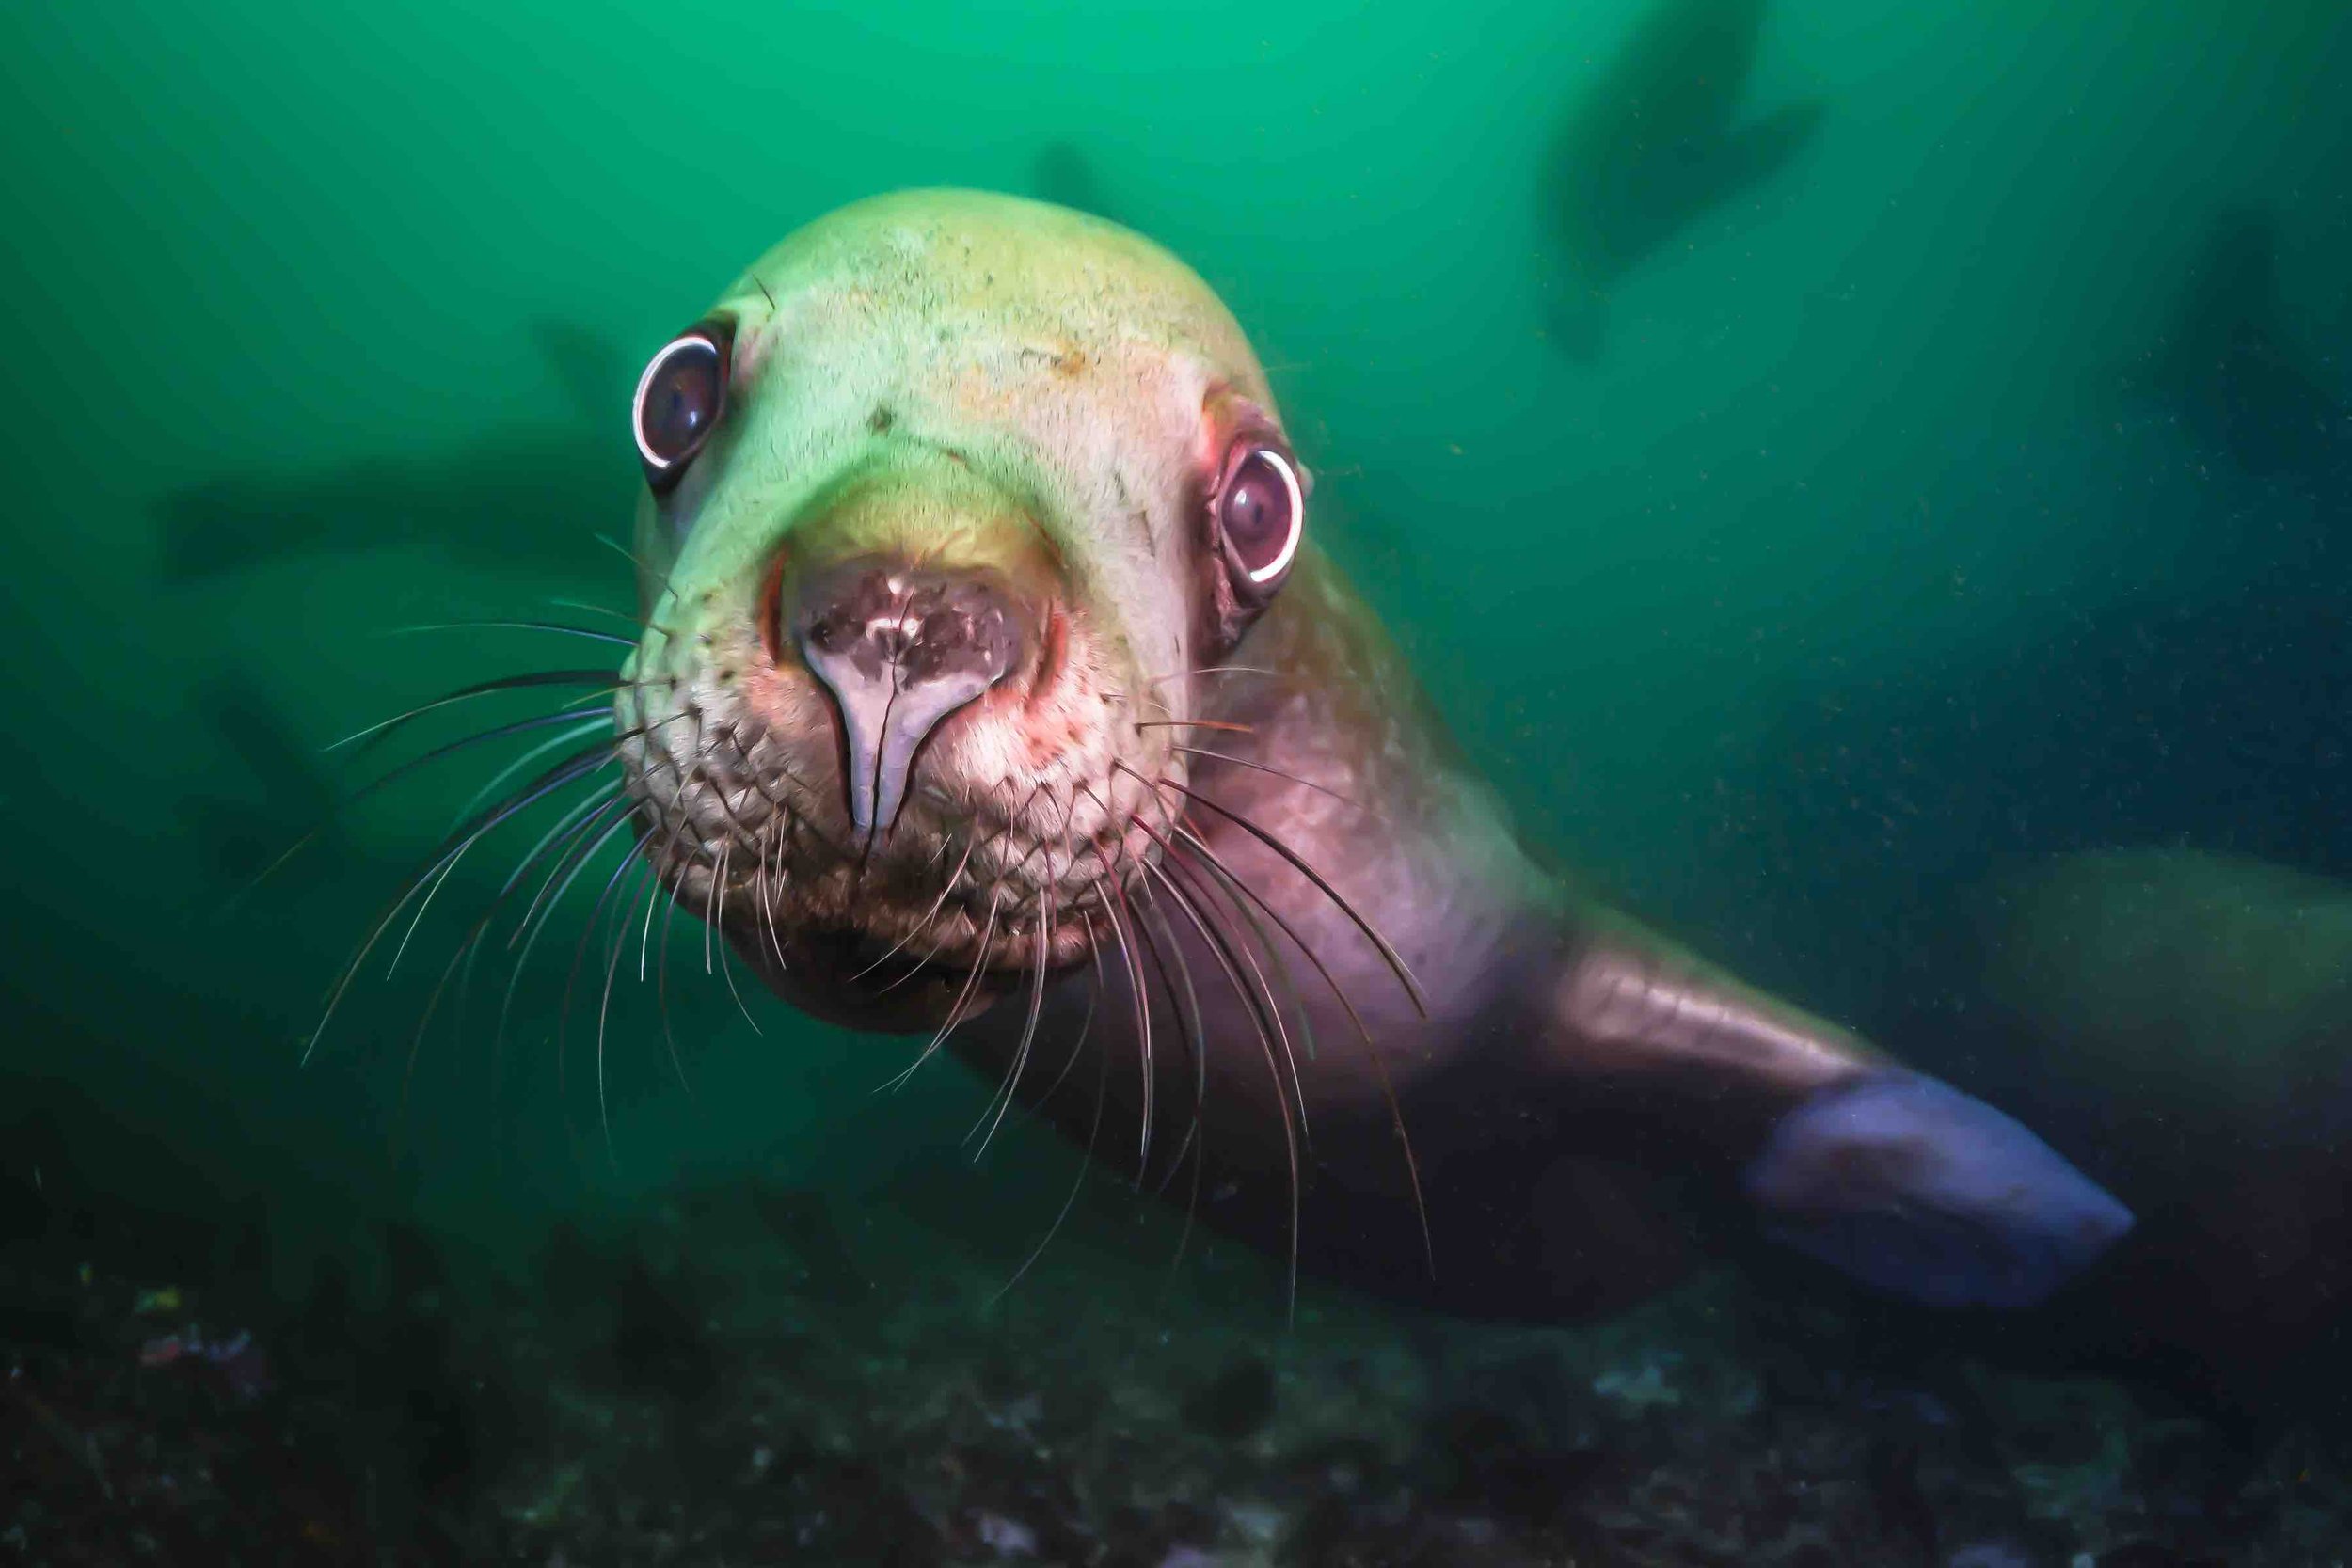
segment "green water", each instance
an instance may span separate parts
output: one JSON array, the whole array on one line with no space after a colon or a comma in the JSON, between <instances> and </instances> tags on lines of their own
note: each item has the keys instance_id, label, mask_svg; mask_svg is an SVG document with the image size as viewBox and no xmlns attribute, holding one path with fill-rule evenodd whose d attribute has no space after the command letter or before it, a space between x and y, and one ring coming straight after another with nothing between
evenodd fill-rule
<instances>
[{"instance_id":1,"label":"green water","mask_svg":"<svg viewBox=\"0 0 2352 1568\"><path fill-rule=\"evenodd\" d=\"M16 7L0 23L1 353L10 395L7 818L11 1026L0 1088L88 1133L78 1179L165 1209L271 1194L290 1230L383 1209L496 1239L716 1169L869 1186L960 1130L986 1090L945 1069L884 1105L868 1093L903 1055L763 1007L755 1036L702 970L698 933L669 942L682 1087L629 958L598 1111L592 1028L547 1028L576 925L555 942L495 1063L486 1006L411 1051L413 1027L461 924L428 927L388 982L381 954L306 1067L297 1065L336 966L481 775L446 778L370 804L330 847L225 911L236 885L366 768L308 755L332 738L532 652L487 635L389 635L412 623L546 611L550 596L628 609L629 566L595 537L625 538L636 491L625 411L638 364L784 231L850 198L911 183L1088 194L1197 265L1250 331L1321 483L1322 536L1384 613L1534 843L1769 983L1855 1021L1876 1005L1902 942L1887 915L1954 862L2151 835L2232 842L2324 871L2352 871L2341 769L2312 751L2263 763L2269 807L2144 798L2145 778L2066 772L2043 755L1973 760L2066 819L1941 816L1880 712L1894 690L2034 710L2003 659L2129 610L2217 614L2290 585L2342 607L2349 464L2241 473L2144 385L2216 214L2251 203L2275 215L2279 316L2340 407L2352 387L2352 19L2340 2L2105 8L1785 0L1771 8L1740 115L1818 103L1819 130L1784 168L1702 213L1613 280L1598 355L1573 359L1549 327L1561 269L1549 156L1643 14L1631 0L1445 7L711 4L308 8L223 4ZM166 537L172 499L227 483L228 514L288 494L326 516L314 538L217 571L175 575ZM2259 647L2208 705L2227 721L2341 678L2264 665ZM999 1154L1001 1189L1050 1208L1068 1157L1034 1139Z\"/></svg>"}]
</instances>

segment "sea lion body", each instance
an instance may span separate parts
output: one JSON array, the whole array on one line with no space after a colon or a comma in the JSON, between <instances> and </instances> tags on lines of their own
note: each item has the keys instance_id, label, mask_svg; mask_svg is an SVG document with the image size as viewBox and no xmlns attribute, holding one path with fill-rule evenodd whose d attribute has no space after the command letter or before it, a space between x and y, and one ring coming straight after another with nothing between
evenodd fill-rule
<instances>
[{"instance_id":1,"label":"sea lion body","mask_svg":"<svg viewBox=\"0 0 2352 1568\"><path fill-rule=\"evenodd\" d=\"M2128 1227L2129 1216L2016 1123L1576 895L1533 864L1387 639L1296 517L1309 493L1248 342L1205 284L1149 241L1079 214L977 192L913 192L857 204L808 227L751 269L707 321L649 365L638 414L650 486L639 518L647 624L615 712L642 855L778 994L828 1019L916 1036L916 1067L944 1044L1094 1151L1230 1231L1356 1286L1458 1311L1544 1320L1608 1310L1674 1281L1732 1227L1762 1228L1881 1288L1941 1304L2013 1305L2044 1297ZM719 358L725 399L696 378Z\"/></svg>"},{"instance_id":2,"label":"sea lion body","mask_svg":"<svg viewBox=\"0 0 2352 1568\"><path fill-rule=\"evenodd\" d=\"M1373 941L1308 876L1231 816L1198 809L1186 825L1265 905L1241 900L1271 937L1288 985L1262 951L1243 956L1245 919L1220 906L1235 951L1225 955L1179 911L1158 935L1191 988L1151 984L1154 1128L1143 1180L1197 1208L1200 1218L1279 1254L1290 1244L1291 1119L1306 1184L1297 1219L1300 1261L1323 1275L1466 1315L1547 1320L1609 1311L1669 1285L1711 1252L1704 1232L1772 1121L1812 1092L1871 1071L1879 1058L1859 1041L1740 988L1634 926L1580 899L1528 860L1490 787L1467 766L1362 606L1320 560L1295 578L1250 635L1246 657L1290 677L1233 674L1203 695L1203 744L1224 759L1196 759L1189 788L1281 839L1399 951L1428 1007L1425 1017ZM1038 1048L1016 1094L1117 1168L1136 1170L1142 1147L1143 1069L1132 990L1113 974L1098 1000L1079 976L1049 991L1040 1039L1073 1039L1092 1006L1103 1055L1062 1073L1067 1051ZM990 1082L1013 1081L1025 1016L1016 993L952 1037L960 1053ZM1287 1015L1270 1048L1244 998L1252 960L1264 969ZM1204 1082L1192 1059L1193 1011L1209 1046ZM1108 1100L1096 1127L1097 1079Z\"/></svg>"}]
</instances>

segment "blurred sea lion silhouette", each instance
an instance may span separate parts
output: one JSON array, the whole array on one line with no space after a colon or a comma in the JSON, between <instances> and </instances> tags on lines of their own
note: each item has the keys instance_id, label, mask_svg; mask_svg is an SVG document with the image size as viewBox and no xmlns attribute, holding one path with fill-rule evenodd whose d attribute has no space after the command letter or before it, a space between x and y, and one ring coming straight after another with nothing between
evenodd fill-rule
<instances>
[{"instance_id":1,"label":"blurred sea lion silhouette","mask_svg":"<svg viewBox=\"0 0 2352 1568\"><path fill-rule=\"evenodd\" d=\"M2054 1146L2134 1209L2139 1225L2037 1323L2013 1319L2000 1333L2010 1343L2042 1338L2066 1361L2089 1357L2173 1384L2226 1414L2269 1420L2326 1401L2344 1418L2344 1355L2352 1298L2352 886L2242 856L2143 847L2062 856L1994 878L1963 901L1944 953L1943 990L1911 1016L1884 1021L1919 1043L1920 1058L1978 1092L2031 1108Z\"/></svg>"},{"instance_id":2,"label":"blurred sea lion silhouette","mask_svg":"<svg viewBox=\"0 0 2352 1568\"><path fill-rule=\"evenodd\" d=\"M329 774L322 747L306 741L248 674L240 673L213 676L194 692L195 703L246 778L242 785L208 769L200 784L183 790L176 803L182 825L204 855L209 870L232 882L249 879L281 857L301 832L314 827L337 856L349 850L337 809L341 792Z\"/></svg>"},{"instance_id":3,"label":"blurred sea lion silhouette","mask_svg":"<svg viewBox=\"0 0 2352 1568\"><path fill-rule=\"evenodd\" d=\"M625 418L635 372L613 344L584 327L543 321L532 331L540 351L565 395L561 401L529 399L534 406L554 406L559 417L543 423L488 432L454 449L273 472L228 473L165 495L151 508L161 530L163 579L178 587L296 557L378 549L390 546L431 546L461 560L576 574L592 566L596 554L581 544L612 511L611 496L628 477L629 464L611 432Z\"/></svg>"},{"instance_id":4,"label":"blurred sea lion silhouette","mask_svg":"<svg viewBox=\"0 0 2352 1568\"><path fill-rule=\"evenodd\" d=\"M2218 214L2209 225L2177 303L2171 327L2128 380L2175 412L2192 439L2252 478L2286 478L2315 488L2344 470L2347 443L2352 443L2352 412L2296 341L2279 294L2277 265L2279 224L2275 214L2260 206L2236 206Z\"/></svg>"},{"instance_id":5,"label":"blurred sea lion silhouette","mask_svg":"<svg viewBox=\"0 0 2352 1568\"><path fill-rule=\"evenodd\" d=\"M1581 363L1597 359L1604 341L1608 298L1619 280L1707 214L1751 191L1786 167L1815 136L1824 109L1817 101L1788 104L1754 119L1739 119L1762 34L1765 0L1658 0L1642 18L1602 79L1566 116L1543 164L1541 206L1556 254L1548 325L1560 350Z\"/></svg>"}]
</instances>

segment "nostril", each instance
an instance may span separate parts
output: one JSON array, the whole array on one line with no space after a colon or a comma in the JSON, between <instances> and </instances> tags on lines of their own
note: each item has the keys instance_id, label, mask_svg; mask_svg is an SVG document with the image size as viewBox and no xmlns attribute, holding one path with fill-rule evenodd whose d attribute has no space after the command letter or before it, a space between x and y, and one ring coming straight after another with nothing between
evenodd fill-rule
<instances>
[{"instance_id":1,"label":"nostril","mask_svg":"<svg viewBox=\"0 0 2352 1568\"><path fill-rule=\"evenodd\" d=\"M862 840L894 823L919 750L944 721L1011 673L1019 662L1021 641L1009 590L992 577L974 572L948 573L870 560L834 567L802 583L791 635L811 673L831 696L843 723L848 812Z\"/></svg>"}]
</instances>

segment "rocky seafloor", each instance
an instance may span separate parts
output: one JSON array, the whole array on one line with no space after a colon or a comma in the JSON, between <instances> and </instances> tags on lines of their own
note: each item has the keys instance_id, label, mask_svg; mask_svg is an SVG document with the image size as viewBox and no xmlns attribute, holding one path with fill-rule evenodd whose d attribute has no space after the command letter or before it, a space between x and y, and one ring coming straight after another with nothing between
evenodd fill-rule
<instances>
[{"instance_id":1,"label":"rocky seafloor","mask_svg":"<svg viewBox=\"0 0 2352 1568\"><path fill-rule=\"evenodd\" d=\"M1714 1280L1598 1329L1533 1331L1415 1322L1310 1291L1287 1322L1259 1263L1197 1248L1183 1275L1108 1265L1077 1235L1007 1292L1007 1264L898 1218L786 1191L727 1188L591 1233L564 1228L524 1266L457 1251L402 1226L370 1232L361 1267L328 1264L298 1301L88 1266L54 1241L0 1254L0 1562L705 1564L1295 1565L1928 1565L1981 1568L2312 1565L2352 1560L2352 1468L2342 1438L2306 1428L2228 1434L2146 1393L2097 1379L2027 1378L1957 1358L1893 1379L1760 1338L1735 1285Z\"/></svg>"}]
</instances>

